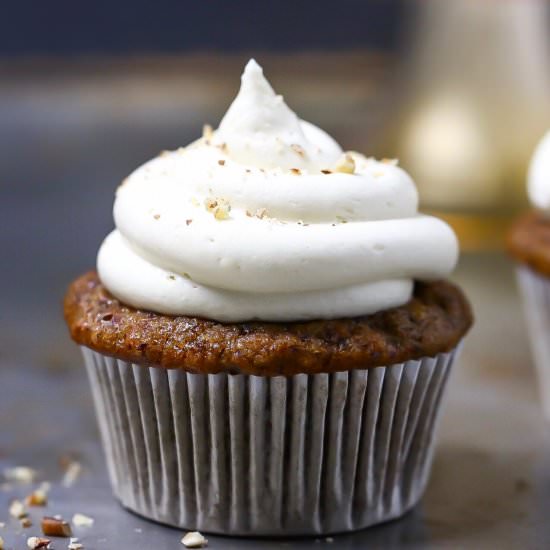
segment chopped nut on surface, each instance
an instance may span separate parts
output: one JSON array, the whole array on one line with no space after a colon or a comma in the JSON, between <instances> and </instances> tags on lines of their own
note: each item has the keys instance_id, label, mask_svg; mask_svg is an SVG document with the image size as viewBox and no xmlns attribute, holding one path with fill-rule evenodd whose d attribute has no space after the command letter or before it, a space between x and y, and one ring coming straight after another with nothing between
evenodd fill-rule
<instances>
[{"instance_id":1,"label":"chopped nut on surface","mask_svg":"<svg viewBox=\"0 0 550 550\"><path fill-rule=\"evenodd\" d=\"M186 225L189 226L193 221L192 219L186 219Z\"/></svg>"},{"instance_id":2,"label":"chopped nut on surface","mask_svg":"<svg viewBox=\"0 0 550 550\"><path fill-rule=\"evenodd\" d=\"M336 172L353 174L355 171L355 162L353 158L349 153L344 153L336 163L332 169Z\"/></svg>"},{"instance_id":3,"label":"chopped nut on surface","mask_svg":"<svg viewBox=\"0 0 550 550\"><path fill-rule=\"evenodd\" d=\"M3 473L6 480L18 482L23 483L32 483L36 477L37 472L31 468L23 466L16 466L18 467L9 468L5 469Z\"/></svg>"},{"instance_id":4,"label":"chopped nut on surface","mask_svg":"<svg viewBox=\"0 0 550 550\"><path fill-rule=\"evenodd\" d=\"M28 528L32 526L32 522L30 518L26 517L24 517L20 520L20 524L22 528Z\"/></svg>"},{"instance_id":5,"label":"chopped nut on surface","mask_svg":"<svg viewBox=\"0 0 550 550\"><path fill-rule=\"evenodd\" d=\"M202 548L207 546L208 542L206 538L199 532L188 532L181 540L181 542L185 547L190 548Z\"/></svg>"},{"instance_id":6,"label":"chopped nut on surface","mask_svg":"<svg viewBox=\"0 0 550 550\"><path fill-rule=\"evenodd\" d=\"M73 542L70 542L68 546L68 550L80 550L84 548L83 544L77 541Z\"/></svg>"},{"instance_id":7,"label":"chopped nut on surface","mask_svg":"<svg viewBox=\"0 0 550 550\"><path fill-rule=\"evenodd\" d=\"M220 166L224 166L225 164L225 160L221 159L219 161L218 159L218 163Z\"/></svg>"},{"instance_id":8,"label":"chopped nut on surface","mask_svg":"<svg viewBox=\"0 0 550 550\"><path fill-rule=\"evenodd\" d=\"M50 540L46 538L35 537L31 537L27 539L27 547L31 549L32 550L40 549L41 548L45 548L49 545L51 541Z\"/></svg>"},{"instance_id":9,"label":"chopped nut on surface","mask_svg":"<svg viewBox=\"0 0 550 550\"><path fill-rule=\"evenodd\" d=\"M68 465L65 472L64 476L62 480L62 485L65 487L71 487L75 482L79 476L81 472L82 468L81 464L77 461L71 461Z\"/></svg>"},{"instance_id":10,"label":"chopped nut on surface","mask_svg":"<svg viewBox=\"0 0 550 550\"><path fill-rule=\"evenodd\" d=\"M94 519L90 517L80 513L75 513L72 519L73 526L74 525L78 527L89 527L93 526L94 522Z\"/></svg>"},{"instance_id":11,"label":"chopped nut on surface","mask_svg":"<svg viewBox=\"0 0 550 550\"><path fill-rule=\"evenodd\" d=\"M153 214L153 218L156 220L159 220L160 218L160 214L156 214L154 216Z\"/></svg>"},{"instance_id":12,"label":"chopped nut on surface","mask_svg":"<svg viewBox=\"0 0 550 550\"><path fill-rule=\"evenodd\" d=\"M321 169L321 173L327 175L332 173L332 171L327 169L323 169L322 171Z\"/></svg>"},{"instance_id":13,"label":"chopped nut on surface","mask_svg":"<svg viewBox=\"0 0 550 550\"><path fill-rule=\"evenodd\" d=\"M28 496L27 496L25 501L28 506L47 506L47 496L46 492L42 489L38 489L34 491Z\"/></svg>"},{"instance_id":14,"label":"chopped nut on surface","mask_svg":"<svg viewBox=\"0 0 550 550\"><path fill-rule=\"evenodd\" d=\"M291 167L290 172L295 175L300 175L301 173L300 169L296 168L292 168Z\"/></svg>"},{"instance_id":15,"label":"chopped nut on surface","mask_svg":"<svg viewBox=\"0 0 550 550\"><path fill-rule=\"evenodd\" d=\"M9 509L9 513L13 518L20 519L26 516L27 516L27 512L22 502L18 500L15 500L11 502Z\"/></svg>"},{"instance_id":16,"label":"chopped nut on surface","mask_svg":"<svg viewBox=\"0 0 550 550\"><path fill-rule=\"evenodd\" d=\"M38 490L42 491L47 494L50 491L51 487L51 483L47 481L45 481L39 484Z\"/></svg>"},{"instance_id":17,"label":"chopped nut on surface","mask_svg":"<svg viewBox=\"0 0 550 550\"><path fill-rule=\"evenodd\" d=\"M43 517L41 523L42 531L44 535L48 536L65 537L69 537L72 535L70 524L62 519L58 519L54 517Z\"/></svg>"}]
</instances>

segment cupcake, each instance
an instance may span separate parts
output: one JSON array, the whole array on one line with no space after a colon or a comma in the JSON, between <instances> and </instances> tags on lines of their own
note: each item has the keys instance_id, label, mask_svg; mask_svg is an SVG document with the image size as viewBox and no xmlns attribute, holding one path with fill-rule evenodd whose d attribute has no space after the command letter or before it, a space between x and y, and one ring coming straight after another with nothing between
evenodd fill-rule
<instances>
[{"instance_id":1,"label":"cupcake","mask_svg":"<svg viewBox=\"0 0 550 550\"><path fill-rule=\"evenodd\" d=\"M538 375L540 392L545 417L550 419L550 132L548 132L536 149L528 173L528 196L533 208L516 221L509 232L507 242L509 252L517 263L517 278L523 301L533 357Z\"/></svg>"},{"instance_id":2,"label":"cupcake","mask_svg":"<svg viewBox=\"0 0 550 550\"><path fill-rule=\"evenodd\" d=\"M105 239L98 254L97 269L72 282L65 299L65 315L72 337L83 349L114 493L125 507L148 518L185 529L237 535L316 535L354 530L401 516L419 501L428 480L441 398L453 363L472 320L469 304L457 286L442 280L454 268L459 250L454 233L442 220L417 214L417 191L411 178L392 161L377 161L342 149L326 132L296 116L270 86L256 62L250 60L243 73L240 91L215 132L206 126L202 137L187 147L163 154L134 171L118 188L114 208L116 229Z\"/></svg>"}]
</instances>

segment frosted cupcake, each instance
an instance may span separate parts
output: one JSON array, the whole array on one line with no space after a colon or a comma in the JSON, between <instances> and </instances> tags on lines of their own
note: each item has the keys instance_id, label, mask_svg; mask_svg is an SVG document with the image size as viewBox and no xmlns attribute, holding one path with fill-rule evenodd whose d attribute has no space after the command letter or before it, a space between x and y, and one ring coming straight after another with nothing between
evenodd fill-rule
<instances>
[{"instance_id":1,"label":"frosted cupcake","mask_svg":"<svg viewBox=\"0 0 550 550\"><path fill-rule=\"evenodd\" d=\"M545 416L550 420L550 131L538 145L531 162L528 174L528 195L533 209L515 222L508 236L508 250L517 263L517 277L522 296L534 360L538 375L540 392Z\"/></svg>"},{"instance_id":2,"label":"frosted cupcake","mask_svg":"<svg viewBox=\"0 0 550 550\"><path fill-rule=\"evenodd\" d=\"M185 148L165 153L136 170L118 189L114 209L116 228L105 240L99 252L97 269L72 283L65 300L65 314L73 339L83 347L114 493L124 506L146 517L183 528L242 535L320 534L358 529L403 515L420 499L428 479L441 397L452 365L472 319L468 303L458 288L440 279L452 271L459 253L454 233L443 221L417 213L417 193L412 179L392 161L378 162L353 152L346 153L323 130L299 119L273 90L254 60L244 70L240 91L215 132L206 127L202 138Z\"/></svg>"}]
</instances>

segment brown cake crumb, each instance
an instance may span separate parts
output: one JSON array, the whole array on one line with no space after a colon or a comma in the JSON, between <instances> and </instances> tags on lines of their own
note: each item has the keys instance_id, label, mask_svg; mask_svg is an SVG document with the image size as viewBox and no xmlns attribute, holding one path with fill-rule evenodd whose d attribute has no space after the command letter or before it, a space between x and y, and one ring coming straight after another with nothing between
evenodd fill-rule
<instances>
[{"instance_id":1,"label":"brown cake crumb","mask_svg":"<svg viewBox=\"0 0 550 550\"><path fill-rule=\"evenodd\" d=\"M241 373L267 376L340 371L388 365L452 350L467 331L472 322L472 314L468 303L460 290L449 282L416 283L413 298L405 305L371 315L353 318L289 323L254 322L238 323L224 323L192 317L161 315L123 305L105 289L93 271L75 280L67 291L64 305L65 317L74 341L102 353L128 361L167 368L179 368L196 373ZM114 314L109 324L100 320L108 312Z\"/></svg>"},{"instance_id":2,"label":"brown cake crumb","mask_svg":"<svg viewBox=\"0 0 550 550\"><path fill-rule=\"evenodd\" d=\"M518 262L526 265L543 276L550 277L550 218L546 217L541 213L536 211L531 211L518 219L514 224L508 234L507 241L507 248L509 252Z\"/></svg>"}]
</instances>

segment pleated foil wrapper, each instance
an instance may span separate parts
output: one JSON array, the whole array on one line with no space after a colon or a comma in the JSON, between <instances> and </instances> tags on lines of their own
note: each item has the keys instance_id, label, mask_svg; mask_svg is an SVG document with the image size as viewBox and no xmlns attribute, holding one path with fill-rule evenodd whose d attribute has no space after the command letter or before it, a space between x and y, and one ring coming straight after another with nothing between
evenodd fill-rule
<instances>
[{"instance_id":1,"label":"pleated foil wrapper","mask_svg":"<svg viewBox=\"0 0 550 550\"><path fill-rule=\"evenodd\" d=\"M519 286L523 300L524 310L533 358L537 374L539 390L544 415L546 419L550 421L550 279L535 272L529 268L522 266L517 268L516 273Z\"/></svg>"},{"instance_id":2,"label":"pleated foil wrapper","mask_svg":"<svg viewBox=\"0 0 550 550\"><path fill-rule=\"evenodd\" d=\"M434 433L440 408L440 401L457 350L437 356L390 366L326 374L268 377L222 374L197 374L132 364L83 348L114 494L125 507L145 517L183 529L242 536L319 535L356 530L401 516L419 501L427 484L434 447Z\"/></svg>"}]
</instances>

